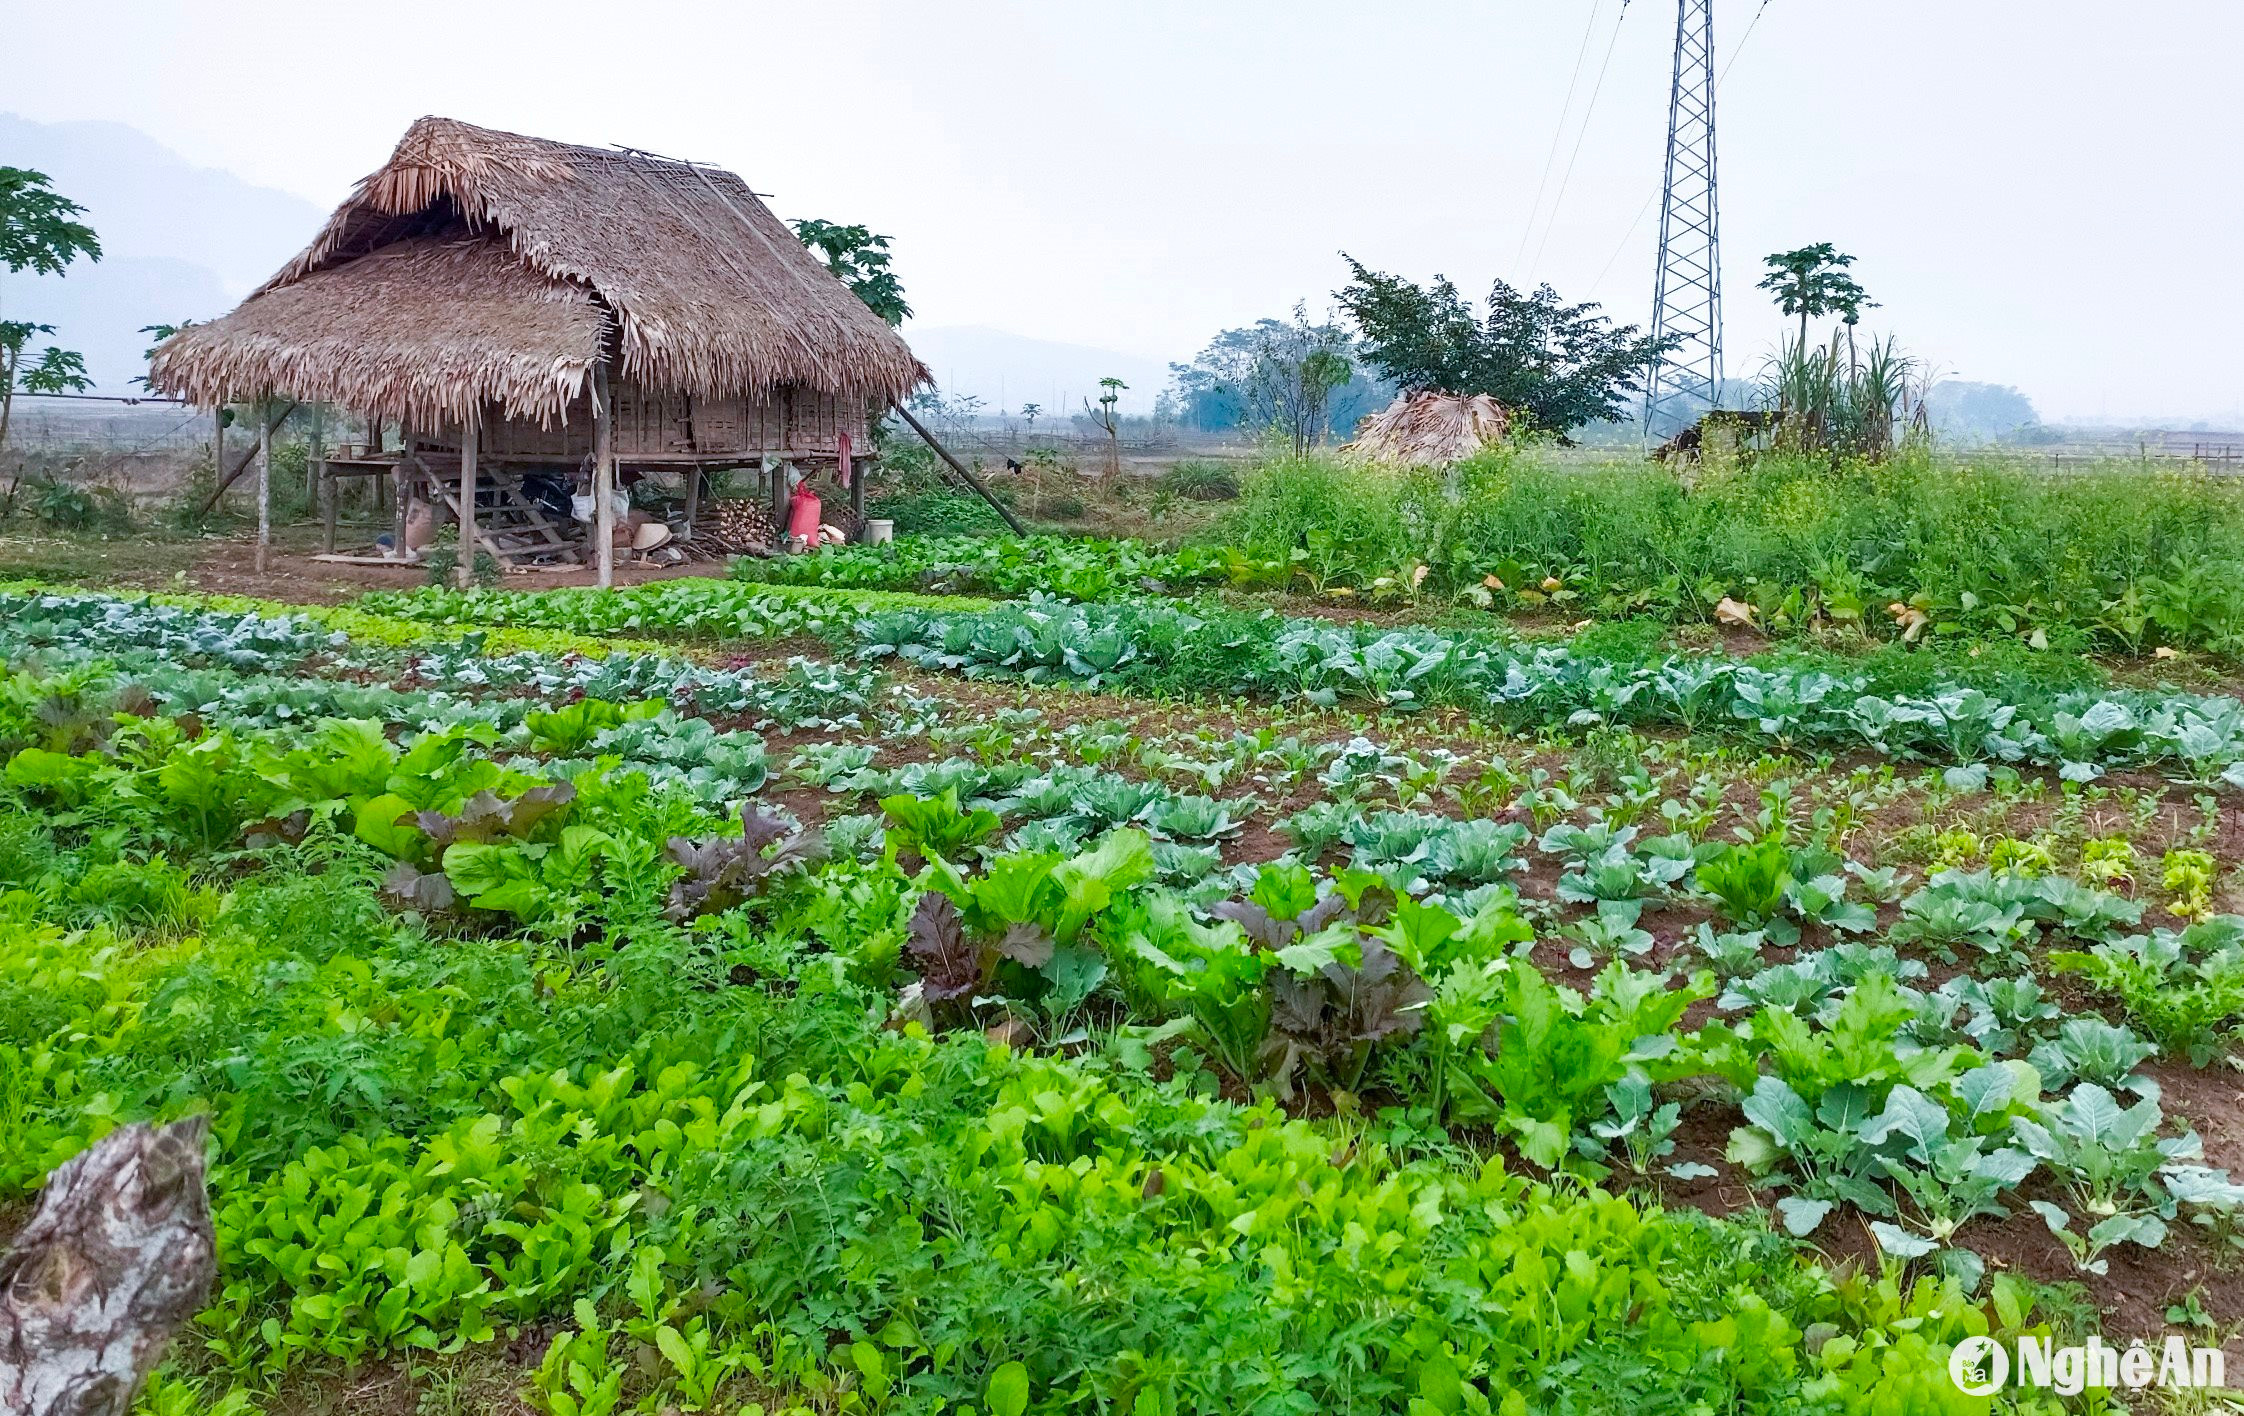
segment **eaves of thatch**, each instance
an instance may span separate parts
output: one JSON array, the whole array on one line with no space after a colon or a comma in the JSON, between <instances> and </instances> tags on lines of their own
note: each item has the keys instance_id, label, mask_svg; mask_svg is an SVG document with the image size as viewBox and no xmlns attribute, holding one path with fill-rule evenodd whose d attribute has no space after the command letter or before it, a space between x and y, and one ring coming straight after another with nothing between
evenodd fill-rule
<instances>
[{"instance_id":1,"label":"eaves of thatch","mask_svg":"<svg viewBox=\"0 0 2244 1416\"><path fill-rule=\"evenodd\" d=\"M524 266L496 236L410 237L262 291L222 320L188 327L164 345L156 359L155 382L165 390L205 406L273 391L406 419L425 429L471 421L483 405L495 404L509 415L550 423L583 389L602 348L607 314L584 286L547 279Z\"/></svg>"},{"instance_id":2,"label":"eaves of thatch","mask_svg":"<svg viewBox=\"0 0 2244 1416\"><path fill-rule=\"evenodd\" d=\"M156 385L201 403L273 393L328 400L425 424L450 420L490 402L512 417L552 422L585 390L604 335L623 379L697 395L728 395L790 385L895 403L929 377L903 340L816 259L734 174L696 165L509 134L446 119L424 118L413 125L387 164L360 182L307 249L228 317L187 331L162 347L152 368Z\"/></svg>"}]
</instances>

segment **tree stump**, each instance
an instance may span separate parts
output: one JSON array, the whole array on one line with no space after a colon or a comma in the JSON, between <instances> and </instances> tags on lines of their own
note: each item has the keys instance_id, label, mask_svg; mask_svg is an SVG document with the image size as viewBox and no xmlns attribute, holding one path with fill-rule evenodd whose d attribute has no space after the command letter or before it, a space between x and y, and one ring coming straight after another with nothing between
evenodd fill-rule
<instances>
[{"instance_id":1,"label":"tree stump","mask_svg":"<svg viewBox=\"0 0 2244 1416\"><path fill-rule=\"evenodd\" d=\"M214 1237L205 1184L207 1117L195 1116L164 1127L126 1126L60 1166L50 1176L35 1213L0 1262L0 1410L13 1416L123 1416L167 1339L202 1306L215 1273Z\"/></svg>"}]
</instances>

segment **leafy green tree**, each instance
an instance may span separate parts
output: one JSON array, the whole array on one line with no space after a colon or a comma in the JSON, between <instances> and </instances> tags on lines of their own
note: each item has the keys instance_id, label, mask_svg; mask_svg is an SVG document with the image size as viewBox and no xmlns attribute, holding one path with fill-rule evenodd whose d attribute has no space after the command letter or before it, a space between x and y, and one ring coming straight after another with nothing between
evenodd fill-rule
<instances>
[{"instance_id":1,"label":"leafy green tree","mask_svg":"<svg viewBox=\"0 0 2244 1416\"><path fill-rule=\"evenodd\" d=\"M45 174L32 170L0 165L0 263L13 272L30 271L41 274L59 274L80 255L97 262L103 254L99 239L91 227L73 219L85 209L53 191Z\"/></svg>"},{"instance_id":2,"label":"leafy green tree","mask_svg":"<svg viewBox=\"0 0 2244 1416\"><path fill-rule=\"evenodd\" d=\"M1198 427L1236 426L1257 432L1277 429L1289 438L1297 456L1324 439L1328 430L1343 423L1334 416L1336 393L1360 384L1356 397L1341 400L1339 409L1359 416L1393 394L1367 377L1358 378L1356 345L1344 327L1332 322L1312 324L1307 318L1305 305L1297 304L1289 321L1264 318L1253 326L1221 331L1190 364L1171 364L1173 396Z\"/></svg>"},{"instance_id":3,"label":"leafy green tree","mask_svg":"<svg viewBox=\"0 0 2244 1416\"><path fill-rule=\"evenodd\" d=\"M1353 365L1346 356L1334 349L1318 349L1302 360L1295 378L1291 404L1297 412L1290 425L1296 456L1305 455L1311 443L1321 439L1326 430L1328 404L1332 393L1347 383L1353 375Z\"/></svg>"},{"instance_id":4,"label":"leafy green tree","mask_svg":"<svg viewBox=\"0 0 2244 1416\"><path fill-rule=\"evenodd\" d=\"M912 314L899 279L892 269L888 237L874 234L864 225L842 225L817 219L802 219L792 224L799 239L824 260L830 271L845 282L867 306L891 325L898 325Z\"/></svg>"},{"instance_id":5,"label":"leafy green tree","mask_svg":"<svg viewBox=\"0 0 2244 1416\"><path fill-rule=\"evenodd\" d=\"M1846 270L1855 257L1838 251L1831 242L1820 242L1791 251L1772 254L1764 259L1768 270L1757 286L1776 295L1783 314L1799 316L1799 347L1806 350L1808 319L1838 313L1850 327L1859 320L1861 309L1876 306Z\"/></svg>"},{"instance_id":6,"label":"leafy green tree","mask_svg":"<svg viewBox=\"0 0 2244 1416\"><path fill-rule=\"evenodd\" d=\"M1107 472L1119 475L1120 469L1118 436L1119 424L1118 405L1120 393L1130 386L1117 376L1105 376L1098 381L1101 391L1095 410L1090 400L1084 400L1085 414L1105 433L1108 443Z\"/></svg>"},{"instance_id":7,"label":"leafy green tree","mask_svg":"<svg viewBox=\"0 0 2244 1416\"><path fill-rule=\"evenodd\" d=\"M98 262L103 251L93 228L75 219L85 209L54 191L45 173L0 165L0 263L11 273L61 274L79 256ZM83 391L91 386L81 355L49 345L27 362L32 337L54 335L53 326L25 321L0 321L0 448L4 450L14 394Z\"/></svg>"},{"instance_id":8,"label":"leafy green tree","mask_svg":"<svg viewBox=\"0 0 2244 1416\"><path fill-rule=\"evenodd\" d=\"M80 354L50 345L41 350L36 359L27 359L27 350L33 335L53 335L53 326L28 322L0 320L0 451L5 448L15 393L45 393L82 392L92 386ZM8 489L3 506L12 513L16 489L22 473L20 466Z\"/></svg>"},{"instance_id":9,"label":"leafy green tree","mask_svg":"<svg viewBox=\"0 0 2244 1416\"><path fill-rule=\"evenodd\" d=\"M1636 325L1613 326L1594 302L1566 305L1547 282L1528 295L1498 279L1492 287L1483 319L1444 276L1426 288L1399 277L1374 272L1346 256L1355 278L1337 296L1360 330L1365 360L1405 392L1432 390L1455 394L1485 394L1527 419L1529 426L1562 436L1587 422L1619 420L1656 358L1676 341L1641 335Z\"/></svg>"}]
</instances>

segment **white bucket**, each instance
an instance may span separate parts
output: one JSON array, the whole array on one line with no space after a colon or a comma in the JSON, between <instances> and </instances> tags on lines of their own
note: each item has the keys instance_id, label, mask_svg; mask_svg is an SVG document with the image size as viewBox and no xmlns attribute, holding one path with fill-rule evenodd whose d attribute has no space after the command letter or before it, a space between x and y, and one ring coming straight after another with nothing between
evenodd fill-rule
<instances>
[{"instance_id":1,"label":"white bucket","mask_svg":"<svg viewBox=\"0 0 2244 1416\"><path fill-rule=\"evenodd\" d=\"M868 519L865 524L865 544L884 544L892 542L894 538L894 521L890 519Z\"/></svg>"}]
</instances>

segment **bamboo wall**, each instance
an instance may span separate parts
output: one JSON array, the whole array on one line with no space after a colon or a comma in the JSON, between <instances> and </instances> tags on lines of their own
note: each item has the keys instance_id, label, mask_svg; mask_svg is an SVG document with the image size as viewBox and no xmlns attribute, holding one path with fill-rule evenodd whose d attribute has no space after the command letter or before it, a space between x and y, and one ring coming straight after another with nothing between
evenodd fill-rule
<instances>
[{"instance_id":1,"label":"bamboo wall","mask_svg":"<svg viewBox=\"0 0 2244 1416\"><path fill-rule=\"evenodd\" d=\"M871 450L866 401L786 385L762 395L709 398L642 388L620 380L612 388L615 407L614 448L619 461L660 460L754 459L763 455L817 459L837 456L840 433L847 432L857 456ZM592 425L589 399L579 399L564 423L544 428L527 421L493 420L485 424L479 452L485 457L575 463L591 455ZM432 440L457 447L459 430L449 427Z\"/></svg>"}]
</instances>

